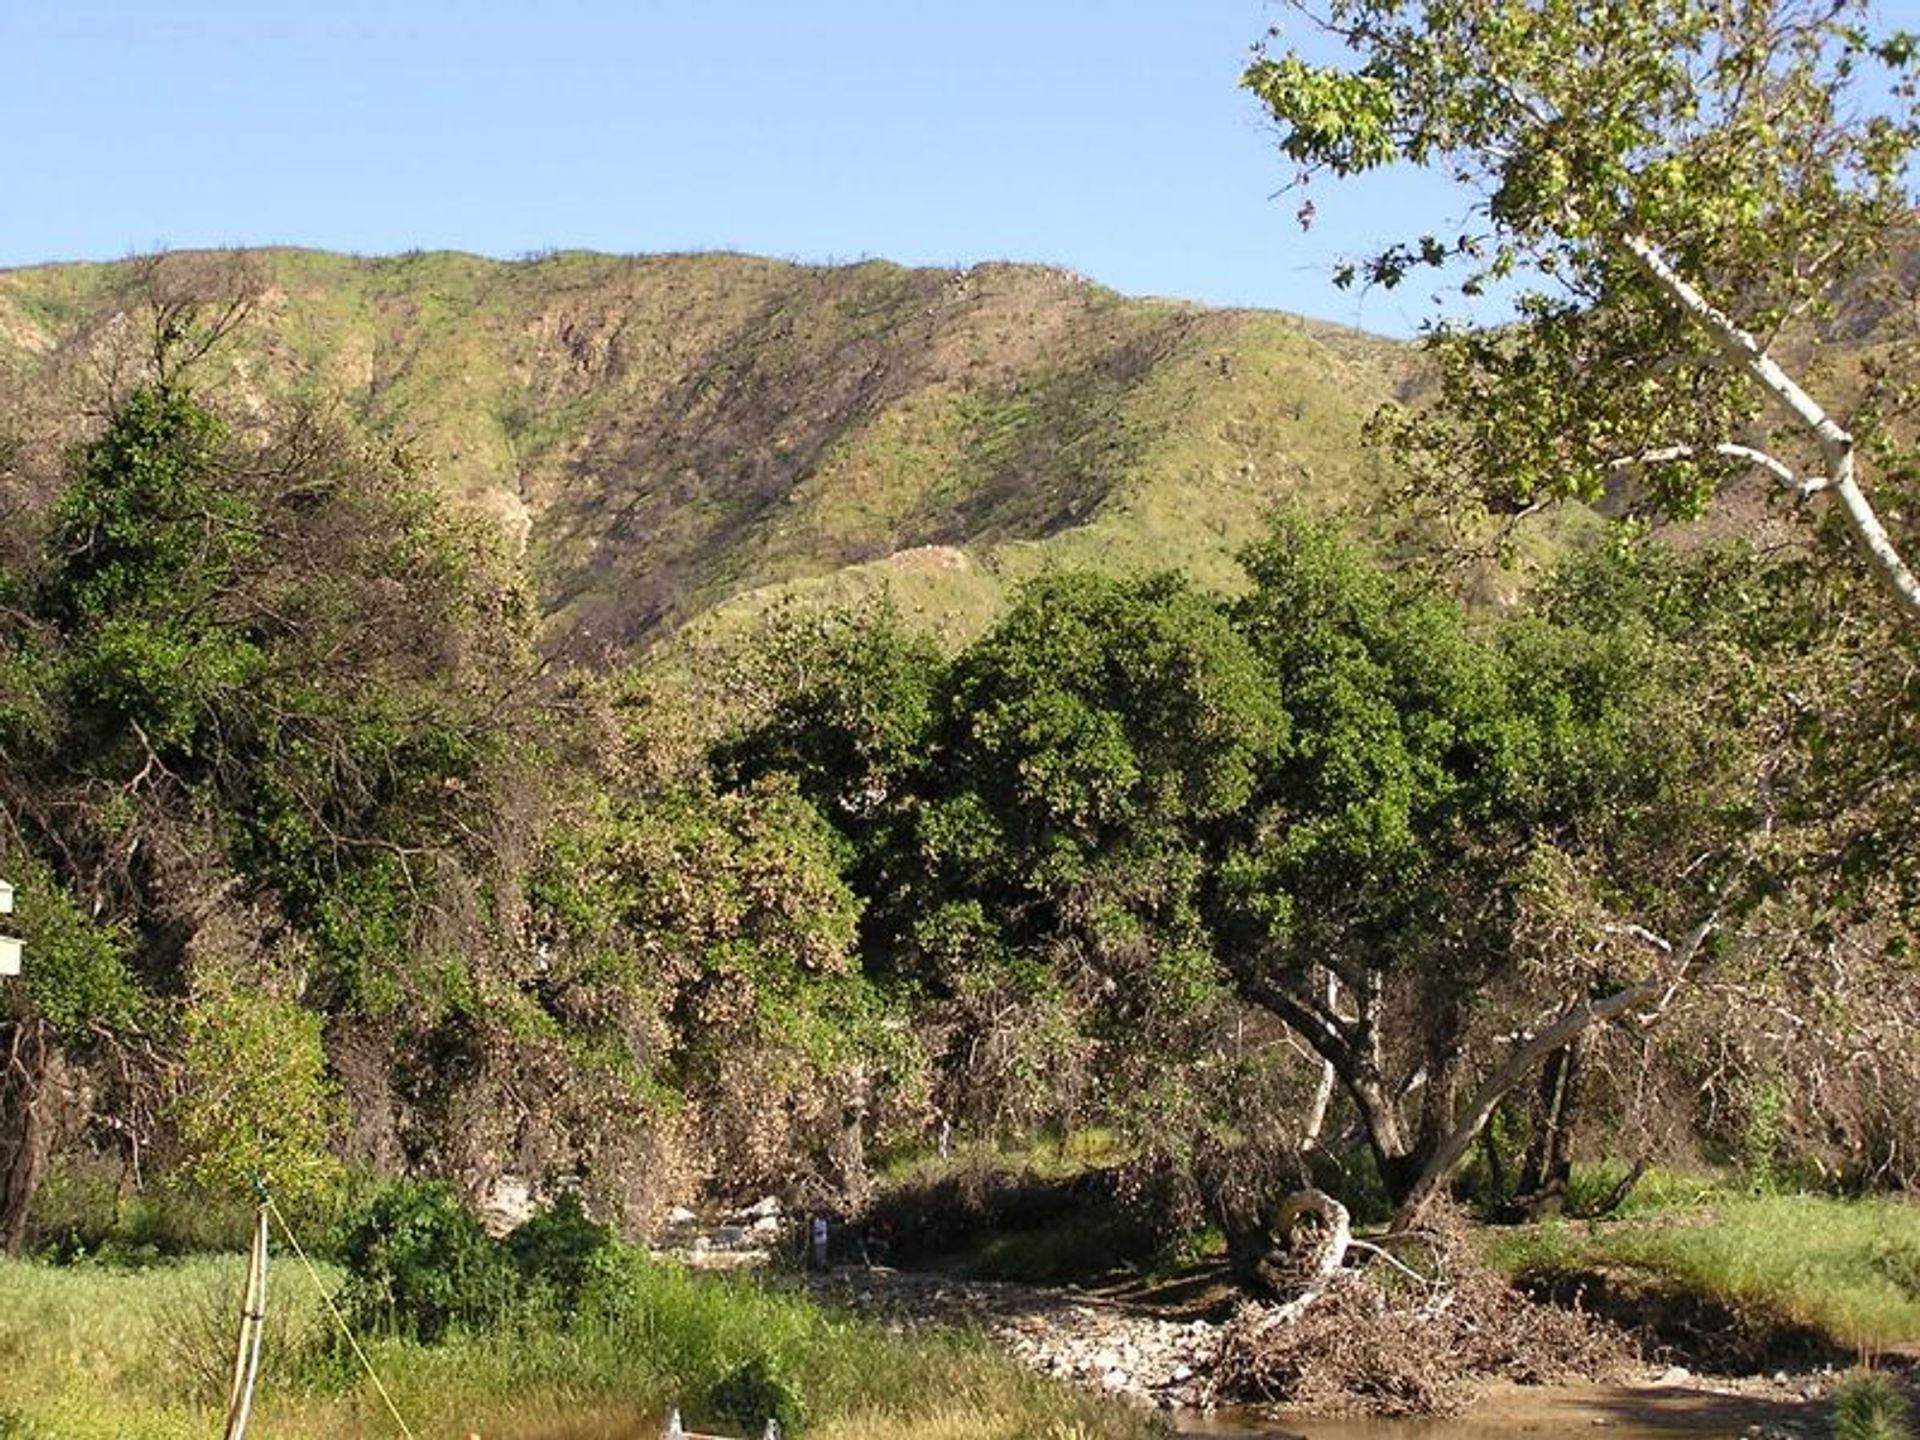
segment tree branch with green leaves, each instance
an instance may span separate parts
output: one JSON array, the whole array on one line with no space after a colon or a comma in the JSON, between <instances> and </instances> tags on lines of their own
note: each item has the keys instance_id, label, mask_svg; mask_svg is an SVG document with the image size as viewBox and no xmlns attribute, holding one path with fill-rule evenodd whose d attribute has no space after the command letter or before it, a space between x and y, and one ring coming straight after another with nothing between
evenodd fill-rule
<instances>
[{"instance_id":1,"label":"tree branch with green leaves","mask_svg":"<svg viewBox=\"0 0 1920 1440\"><path fill-rule=\"evenodd\" d=\"M1645 475L1652 508L1678 519L1698 515L1721 487L1756 465L1801 501L1826 496L1863 562L1908 618L1920 618L1920 581L1905 555L1912 541L1895 493L1905 466L1868 463L1884 446L1884 395L1852 396L1844 383L1820 400L1790 350L1888 275L1911 222L1910 166L1920 137L1913 104L1920 42L1906 33L1875 33L1867 0L1653 0L1628 6L1572 0L1334 0L1301 4L1293 8L1346 47L1348 59L1333 66L1263 49L1243 78L1279 125L1280 147L1306 180L1406 164L1447 173L1473 198L1469 234L1391 238L1335 277L1393 287L1417 272L1452 267L1464 294L1511 289L1515 323L1481 328L1436 319L1426 337L1442 374L1438 404L1384 427L1418 478L1506 514L1554 498L1598 499L1626 468Z\"/></svg>"}]
</instances>

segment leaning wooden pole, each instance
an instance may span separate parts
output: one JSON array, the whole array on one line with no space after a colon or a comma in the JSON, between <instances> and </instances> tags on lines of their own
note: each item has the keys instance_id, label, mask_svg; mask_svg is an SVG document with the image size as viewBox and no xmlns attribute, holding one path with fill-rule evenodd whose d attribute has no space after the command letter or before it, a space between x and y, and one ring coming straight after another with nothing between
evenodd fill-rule
<instances>
[{"instance_id":1,"label":"leaning wooden pole","mask_svg":"<svg viewBox=\"0 0 1920 1440\"><path fill-rule=\"evenodd\" d=\"M225 1440L243 1440L250 1413L260 1362L266 1310L268 1269L268 1207L263 1202L257 1209L227 1413Z\"/></svg>"}]
</instances>

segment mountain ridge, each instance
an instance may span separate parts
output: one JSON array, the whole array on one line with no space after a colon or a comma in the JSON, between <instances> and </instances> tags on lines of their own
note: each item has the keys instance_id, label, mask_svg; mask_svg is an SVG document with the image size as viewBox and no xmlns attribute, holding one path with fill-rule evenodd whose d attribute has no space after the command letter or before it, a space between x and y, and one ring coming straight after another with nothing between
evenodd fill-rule
<instances>
[{"instance_id":1,"label":"mountain ridge","mask_svg":"<svg viewBox=\"0 0 1920 1440\"><path fill-rule=\"evenodd\" d=\"M0 270L0 370L64 424L127 358L155 289L215 302L246 292L253 312L197 376L212 397L246 415L297 399L335 404L368 436L409 447L452 494L496 517L526 558L555 650L585 656L645 648L723 606L739 611L791 590L853 595L887 588L925 625L959 639L980 627L1016 580L1056 562L1130 570L1175 566L1231 584L1231 556L1283 496L1350 508L1376 493L1359 430L1374 406L1411 383L1410 347L1281 313L1122 297L1066 270L996 261L959 269L913 269L878 260L828 268L722 252L637 257L570 251L510 262L446 251L373 258L291 249L170 253L135 261Z\"/></svg>"}]
</instances>

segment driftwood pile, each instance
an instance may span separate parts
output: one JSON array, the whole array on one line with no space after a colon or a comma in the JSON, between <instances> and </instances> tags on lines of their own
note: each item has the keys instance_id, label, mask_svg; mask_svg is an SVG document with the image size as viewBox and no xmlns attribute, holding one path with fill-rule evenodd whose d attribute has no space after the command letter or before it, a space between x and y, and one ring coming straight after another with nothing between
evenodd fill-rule
<instances>
[{"instance_id":1,"label":"driftwood pile","mask_svg":"<svg viewBox=\"0 0 1920 1440\"><path fill-rule=\"evenodd\" d=\"M1273 1251L1263 1266L1275 1289L1292 1279L1298 1292L1285 1301L1245 1303L1223 1330L1208 1381L1211 1396L1222 1402L1252 1400L1329 1410L1353 1408L1386 1415L1453 1413L1470 1401L1475 1383L1498 1378L1524 1383L1612 1378L1626 1371L1635 1353L1624 1336L1595 1317L1530 1301L1474 1256L1463 1223L1435 1206L1420 1229L1375 1244L1352 1239L1343 1206L1318 1191L1307 1191L1287 1202L1275 1226Z\"/></svg>"}]
</instances>

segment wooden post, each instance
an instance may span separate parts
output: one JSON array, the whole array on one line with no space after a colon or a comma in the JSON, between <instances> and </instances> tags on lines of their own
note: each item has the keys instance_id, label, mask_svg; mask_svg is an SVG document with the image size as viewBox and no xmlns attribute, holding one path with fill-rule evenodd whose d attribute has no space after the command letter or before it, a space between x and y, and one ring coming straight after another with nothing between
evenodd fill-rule
<instances>
[{"instance_id":1,"label":"wooden post","mask_svg":"<svg viewBox=\"0 0 1920 1440\"><path fill-rule=\"evenodd\" d=\"M225 1440L243 1440L259 1370L267 1299L268 1259L268 1208L263 1202L257 1210L227 1414Z\"/></svg>"}]
</instances>

